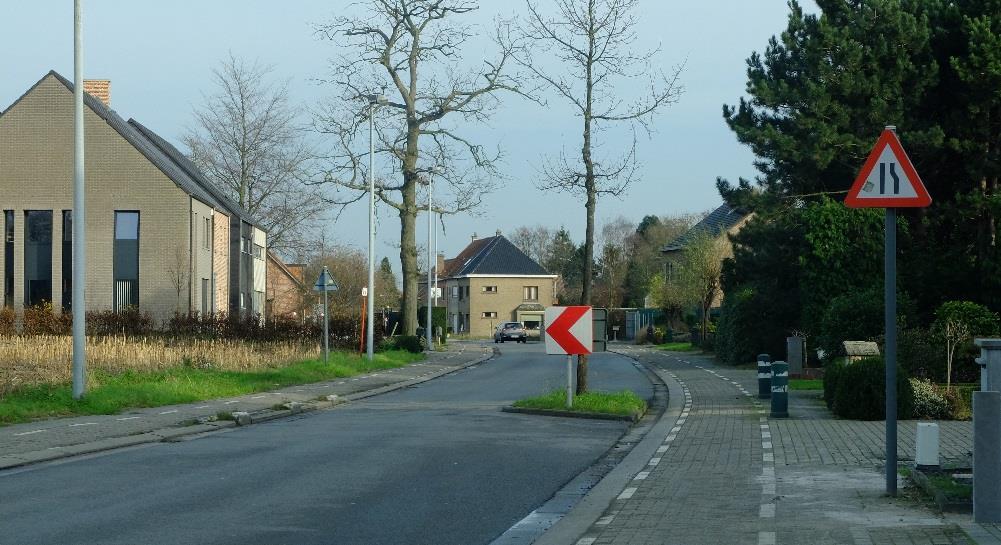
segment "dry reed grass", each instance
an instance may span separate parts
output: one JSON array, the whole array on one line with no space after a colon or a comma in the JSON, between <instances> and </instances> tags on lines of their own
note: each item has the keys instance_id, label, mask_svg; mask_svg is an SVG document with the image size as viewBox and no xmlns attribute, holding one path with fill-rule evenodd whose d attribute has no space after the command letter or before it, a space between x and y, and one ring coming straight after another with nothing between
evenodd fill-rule
<instances>
[{"instance_id":1,"label":"dry reed grass","mask_svg":"<svg viewBox=\"0 0 1001 545\"><path fill-rule=\"evenodd\" d=\"M259 343L225 340L177 340L156 338L88 337L87 342L87 370L115 374L128 371L141 372L155 372L186 365L200 368L239 371L259 370L279 367L309 359L317 358L320 354L318 344L290 343ZM67 383L71 380L72 336L39 336L25 337L0 335L0 396L16 388L35 385Z\"/></svg>"}]
</instances>

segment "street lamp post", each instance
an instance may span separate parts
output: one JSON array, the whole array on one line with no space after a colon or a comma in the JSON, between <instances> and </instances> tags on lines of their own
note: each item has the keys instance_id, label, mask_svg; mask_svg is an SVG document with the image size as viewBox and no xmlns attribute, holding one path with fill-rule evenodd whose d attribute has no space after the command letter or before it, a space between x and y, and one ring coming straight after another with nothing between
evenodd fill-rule
<instances>
[{"instance_id":1,"label":"street lamp post","mask_svg":"<svg viewBox=\"0 0 1001 545\"><path fill-rule=\"evenodd\" d=\"M437 291L437 261L432 266L432 256L437 256L437 231L433 228L434 222L434 215L432 207L433 183L433 175L441 172L440 167L432 167L429 174L427 206L428 214L427 278L427 302L426 335L428 350L434 350L433 339L433 323L432 302L437 303L437 295L432 296L433 290ZM434 283L432 284L431 266L435 267L434 276ZM432 239L434 242L434 251L432 254Z\"/></svg>"},{"instance_id":2,"label":"street lamp post","mask_svg":"<svg viewBox=\"0 0 1001 545\"><path fill-rule=\"evenodd\" d=\"M388 104L388 99L382 95L368 95L367 99L370 105L369 116L369 134L370 138L369 161L369 216L368 220L369 234L368 257L368 297L366 303L367 318L366 333L366 352L369 362L374 358L374 306L375 292L374 288L375 276L375 207L374 156L374 115L378 106Z\"/></svg>"},{"instance_id":3,"label":"street lamp post","mask_svg":"<svg viewBox=\"0 0 1001 545\"><path fill-rule=\"evenodd\" d=\"M79 399L84 395L86 387L85 286L86 273L85 244L84 117L83 103L82 32L82 0L75 0L74 5L74 171L72 229L72 293L71 297L73 321L72 328L72 398Z\"/></svg>"}]
</instances>

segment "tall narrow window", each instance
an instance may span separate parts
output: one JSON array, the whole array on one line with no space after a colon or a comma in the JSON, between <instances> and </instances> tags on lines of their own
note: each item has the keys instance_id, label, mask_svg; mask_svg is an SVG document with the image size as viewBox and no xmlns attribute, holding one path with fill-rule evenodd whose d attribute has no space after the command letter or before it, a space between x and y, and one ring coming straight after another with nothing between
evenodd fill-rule
<instances>
[{"instance_id":1,"label":"tall narrow window","mask_svg":"<svg viewBox=\"0 0 1001 545\"><path fill-rule=\"evenodd\" d=\"M4 275L3 294L4 306L13 306L14 266L14 210L4 210L4 257Z\"/></svg>"},{"instance_id":2,"label":"tall narrow window","mask_svg":"<svg viewBox=\"0 0 1001 545\"><path fill-rule=\"evenodd\" d=\"M72 210L64 210L62 213L62 222L61 275L62 309L67 312L72 309L72 273L73 269L72 254Z\"/></svg>"},{"instance_id":3,"label":"tall narrow window","mask_svg":"<svg viewBox=\"0 0 1001 545\"><path fill-rule=\"evenodd\" d=\"M39 305L52 300L52 242L53 214L51 210L47 211L25 211L25 236L24 265L25 291L24 298L26 306Z\"/></svg>"},{"instance_id":4,"label":"tall narrow window","mask_svg":"<svg viewBox=\"0 0 1001 545\"><path fill-rule=\"evenodd\" d=\"M205 249L211 249L212 229L212 220L209 216L204 221L203 244Z\"/></svg>"},{"instance_id":5,"label":"tall narrow window","mask_svg":"<svg viewBox=\"0 0 1001 545\"><path fill-rule=\"evenodd\" d=\"M523 286L523 301L538 301L538 286Z\"/></svg>"},{"instance_id":6,"label":"tall narrow window","mask_svg":"<svg viewBox=\"0 0 1001 545\"><path fill-rule=\"evenodd\" d=\"M201 281L201 312L203 316L208 315L211 310L210 302L211 296L209 279L202 278Z\"/></svg>"},{"instance_id":7,"label":"tall narrow window","mask_svg":"<svg viewBox=\"0 0 1001 545\"><path fill-rule=\"evenodd\" d=\"M116 311L139 305L139 232L140 220L138 211L115 211L114 266L114 307Z\"/></svg>"}]
</instances>

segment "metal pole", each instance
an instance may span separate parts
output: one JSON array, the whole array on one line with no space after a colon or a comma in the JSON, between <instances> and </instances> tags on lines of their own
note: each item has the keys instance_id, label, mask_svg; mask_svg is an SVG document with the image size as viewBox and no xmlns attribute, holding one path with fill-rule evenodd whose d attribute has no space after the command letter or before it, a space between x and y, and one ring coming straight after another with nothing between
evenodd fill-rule
<instances>
[{"instance_id":1,"label":"metal pole","mask_svg":"<svg viewBox=\"0 0 1001 545\"><path fill-rule=\"evenodd\" d=\"M434 350L432 330L432 288L431 284L432 250L431 241L433 237L432 231L433 227L432 210L433 173L429 175L429 180L427 204L428 214L428 233L427 256L427 312L425 328L427 343L427 347L430 352Z\"/></svg>"},{"instance_id":2,"label":"metal pole","mask_svg":"<svg viewBox=\"0 0 1001 545\"><path fill-rule=\"evenodd\" d=\"M82 11L81 0L75 0L74 5L74 174L72 226L72 309L73 321L72 325L73 339L72 373L73 379L72 395L74 399L79 399L84 395L86 387L85 286L85 221L84 136L82 34Z\"/></svg>"},{"instance_id":3,"label":"metal pole","mask_svg":"<svg viewBox=\"0 0 1001 545\"><path fill-rule=\"evenodd\" d=\"M885 257L884 261L885 273L884 285L885 311L885 352L886 442L886 493L891 496L896 496L897 490L897 399L896 376L896 350L897 346L896 329L896 209L887 207L885 215Z\"/></svg>"},{"instance_id":4,"label":"metal pole","mask_svg":"<svg viewBox=\"0 0 1001 545\"><path fill-rule=\"evenodd\" d=\"M366 349L367 357L370 362L374 356L374 315L375 251L375 198L374 191L375 187L374 178L374 124L373 119L377 104L370 104L369 121L370 142L369 173L369 237L368 260L368 295L366 304L367 314Z\"/></svg>"},{"instance_id":5,"label":"metal pole","mask_svg":"<svg viewBox=\"0 0 1001 545\"><path fill-rule=\"evenodd\" d=\"M324 338L324 363L328 364L329 346L329 333L328 329L329 325L329 316L328 293L324 284L324 306L323 310L324 324L323 332Z\"/></svg>"},{"instance_id":6,"label":"metal pole","mask_svg":"<svg viewBox=\"0 0 1001 545\"><path fill-rule=\"evenodd\" d=\"M568 409L572 407L574 391L573 381L574 377L573 368L573 356L568 354L567 357L567 379L566 402L566 406Z\"/></svg>"}]
</instances>

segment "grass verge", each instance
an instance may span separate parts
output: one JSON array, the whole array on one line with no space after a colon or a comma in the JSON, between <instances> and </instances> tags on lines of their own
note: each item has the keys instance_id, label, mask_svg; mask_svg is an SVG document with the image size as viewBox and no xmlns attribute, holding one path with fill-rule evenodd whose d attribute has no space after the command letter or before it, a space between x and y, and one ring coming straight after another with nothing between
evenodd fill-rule
<instances>
[{"instance_id":1,"label":"grass verge","mask_svg":"<svg viewBox=\"0 0 1001 545\"><path fill-rule=\"evenodd\" d=\"M665 343L658 345L659 350L682 352L686 352L695 351L696 349L691 342L673 342L669 343Z\"/></svg>"},{"instance_id":2,"label":"grass verge","mask_svg":"<svg viewBox=\"0 0 1001 545\"><path fill-rule=\"evenodd\" d=\"M823 379L789 379L789 390L823 390Z\"/></svg>"},{"instance_id":3,"label":"grass verge","mask_svg":"<svg viewBox=\"0 0 1001 545\"><path fill-rule=\"evenodd\" d=\"M373 361L348 353L332 353L328 365L318 360L310 360L275 368L253 371L226 371L183 366L155 372L128 372L113 374L99 372L91 373L86 396L79 400L73 400L71 384L33 386L17 389L0 399L0 425L8 425L42 418L77 415L114 414L128 408L149 407L186 403L221 397L228 397L350 376L376 370L395 368L423 359L424 355L398 351L389 351L376 354Z\"/></svg>"},{"instance_id":4,"label":"grass verge","mask_svg":"<svg viewBox=\"0 0 1001 545\"><path fill-rule=\"evenodd\" d=\"M569 410L575 412L599 413L625 416L642 414L646 412L647 402L631 391L626 390L612 393L598 392L590 392L580 395L575 395L573 399L573 406L570 410L566 408L566 392L562 390L554 390L546 394L517 401L513 404L514 407L523 408L557 410Z\"/></svg>"}]
</instances>

